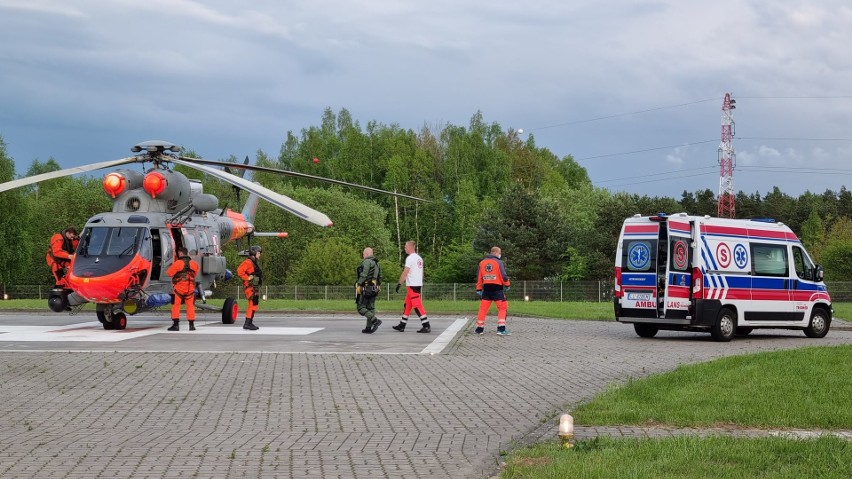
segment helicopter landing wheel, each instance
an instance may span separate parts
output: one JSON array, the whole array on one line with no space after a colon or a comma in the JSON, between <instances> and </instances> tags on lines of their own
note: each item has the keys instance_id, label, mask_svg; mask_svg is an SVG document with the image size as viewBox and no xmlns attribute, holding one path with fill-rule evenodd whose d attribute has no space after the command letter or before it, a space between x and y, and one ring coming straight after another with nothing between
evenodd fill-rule
<instances>
[{"instance_id":1,"label":"helicopter landing wheel","mask_svg":"<svg viewBox=\"0 0 852 479\"><path fill-rule=\"evenodd\" d=\"M112 322L114 329L118 330L122 330L126 329L127 323L127 318L125 314L121 312L119 312L112 315Z\"/></svg>"},{"instance_id":2,"label":"helicopter landing wheel","mask_svg":"<svg viewBox=\"0 0 852 479\"><path fill-rule=\"evenodd\" d=\"M104 330L111 330L115 329L114 324L110 321L107 320L107 316L105 311L96 311L96 315L98 320L103 326Z\"/></svg>"},{"instance_id":3,"label":"helicopter landing wheel","mask_svg":"<svg viewBox=\"0 0 852 479\"><path fill-rule=\"evenodd\" d=\"M236 300L230 297L225 300L224 305L222 311L222 320L223 324L233 324L236 320L239 314L238 304Z\"/></svg>"}]
</instances>

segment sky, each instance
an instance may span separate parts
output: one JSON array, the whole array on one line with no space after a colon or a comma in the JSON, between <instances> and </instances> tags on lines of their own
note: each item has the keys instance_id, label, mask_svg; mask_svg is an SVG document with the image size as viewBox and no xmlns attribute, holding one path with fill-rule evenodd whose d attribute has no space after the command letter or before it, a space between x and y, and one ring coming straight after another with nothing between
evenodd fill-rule
<instances>
[{"instance_id":1,"label":"sky","mask_svg":"<svg viewBox=\"0 0 852 479\"><path fill-rule=\"evenodd\" d=\"M365 1L81 0L0 0L0 133L20 175L36 160L54 159L64 168L130 156L129 147L144 140L161 139L188 146L206 159L252 156L259 150L276 157L287 133L319 124L324 110L346 108L363 128L370 121L416 130L424 126L466 125L478 110L485 121L533 135L536 143L560 157L571 156L587 170L594 185L614 191L680 198L682 191L718 190L723 95L730 92L736 101L733 190L764 195L776 185L790 195L852 187L852 5L847 0L777 1L736 0L702 1L595 0L510 2L496 0Z\"/></svg>"}]
</instances>

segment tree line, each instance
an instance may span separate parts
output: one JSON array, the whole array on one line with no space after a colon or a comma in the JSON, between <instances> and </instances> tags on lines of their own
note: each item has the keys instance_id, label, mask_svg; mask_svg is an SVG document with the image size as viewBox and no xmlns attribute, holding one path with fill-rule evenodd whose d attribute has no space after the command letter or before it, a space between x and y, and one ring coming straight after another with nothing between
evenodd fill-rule
<instances>
[{"instance_id":1,"label":"tree line","mask_svg":"<svg viewBox=\"0 0 852 479\"><path fill-rule=\"evenodd\" d=\"M395 281L401 270L403 242L414 239L426 264L427 282L474 282L478 262L491 246L500 245L512 279L598 280L612 278L617 237L624 218L637 214L685 212L698 215L716 215L716 194L709 189L682 193L680 198L611 192L593 185L586 171L569 155L560 157L535 143L533 134L523 139L514 131L486 121L478 111L467 125L424 126L417 131L371 121L363 128L346 109L326 109L319 124L286 134L277 157L258 149L254 164L322 176L415 196L428 201L421 202L267 173L255 173L255 181L325 213L335 222L332 228L318 228L261 201L255 223L258 231L288 231L288 239L255 238L264 247L263 264L268 284L350 284L364 246L374 247L387 281ZM7 284L51 284L52 278L44 261L50 235L69 225L81 227L93 214L111 210L111 201L101 187L101 176L57 179L0 194L0 282ZM736 202L738 218L770 217L787 224L796 232L832 281L852 281L852 193L845 188L791 197L775 187L765 194L738 192ZM24 174L18 176L0 135L0 182L60 169L56 159L33 160ZM205 192L219 196L221 205L242 209L231 186L193 170L177 167L183 174L203 181ZM232 270L239 263L236 246L225 248ZM219 160L237 163L242 159L232 156ZM193 149L184 144L186 156L195 156Z\"/></svg>"}]
</instances>

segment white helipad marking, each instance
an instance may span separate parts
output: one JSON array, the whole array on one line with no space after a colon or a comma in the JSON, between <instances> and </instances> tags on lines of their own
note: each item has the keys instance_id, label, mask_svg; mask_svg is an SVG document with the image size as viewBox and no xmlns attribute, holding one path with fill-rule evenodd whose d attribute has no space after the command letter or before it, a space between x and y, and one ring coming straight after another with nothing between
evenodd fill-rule
<instances>
[{"instance_id":1,"label":"white helipad marking","mask_svg":"<svg viewBox=\"0 0 852 479\"><path fill-rule=\"evenodd\" d=\"M196 321L197 331L189 331L186 321L181 321L181 330L177 332L170 332L165 329L170 324L162 321L140 321L124 330L105 330L99 322L90 322L61 326L12 326L0 325L0 341L7 342L116 342L163 333L171 335L180 334L207 335L307 335L321 330L325 328L283 327L264 327L257 331L248 331L239 326L202 327L211 324L222 324L212 321L206 322Z\"/></svg>"},{"instance_id":2,"label":"white helipad marking","mask_svg":"<svg viewBox=\"0 0 852 479\"><path fill-rule=\"evenodd\" d=\"M245 330L240 326L236 326L212 328L200 328L195 331L185 331L184 325L180 324L182 328L181 333L204 335L232 335L236 334L255 335L308 335L322 330L325 328L295 327L272 327L264 326L255 331Z\"/></svg>"},{"instance_id":3,"label":"white helipad marking","mask_svg":"<svg viewBox=\"0 0 852 479\"><path fill-rule=\"evenodd\" d=\"M421 352L421 354L440 353L452 339L460 329L461 330L468 321L467 317L458 319L451 324L444 332L425 348Z\"/></svg>"}]
</instances>

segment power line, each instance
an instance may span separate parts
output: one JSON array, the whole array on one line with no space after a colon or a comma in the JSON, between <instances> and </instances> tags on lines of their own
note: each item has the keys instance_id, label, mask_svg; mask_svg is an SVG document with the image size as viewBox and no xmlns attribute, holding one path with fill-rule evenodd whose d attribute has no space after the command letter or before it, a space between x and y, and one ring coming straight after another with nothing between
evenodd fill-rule
<instances>
[{"instance_id":1,"label":"power line","mask_svg":"<svg viewBox=\"0 0 852 479\"><path fill-rule=\"evenodd\" d=\"M705 166L707 167L702 167L684 170L668 171L663 172L653 173L642 175L636 175L624 177L607 179L601 180L596 181L596 183L604 183L608 182L650 177L657 177L665 175L670 175L682 173L691 171L710 170L716 170L718 166ZM675 179L673 178L660 178L660 180L665 179Z\"/></svg>"},{"instance_id":2,"label":"power line","mask_svg":"<svg viewBox=\"0 0 852 479\"><path fill-rule=\"evenodd\" d=\"M678 144L644 149L625 152L607 154L592 156L576 159L574 161L583 161L591 159L602 158L607 157L627 155L672 148L676 148L686 146L690 146L719 141L714 139L712 140L707 140L692 142Z\"/></svg>"},{"instance_id":3,"label":"power line","mask_svg":"<svg viewBox=\"0 0 852 479\"><path fill-rule=\"evenodd\" d=\"M712 139L714 140L707 140L683 143L672 145L662 146L624 152L605 154L573 159L578 162L587 160L607 157L620 156L680 147L697 145L715 142L720 140ZM852 142L852 138L812 138L790 137L734 137L735 140L762 141L827 141Z\"/></svg>"},{"instance_id":4,"label":"power line","mask_svg":"<svg viewBox=\"0 0 852 479\"><path fill-rule=\"evenodd\" d=\"M708 172L704 173L700 173L670 177L652 179L641 181L635 181L605 186L601 186L610 189L625 186L650 183L662 181L670 181L680 179L710 175L714 172ZM816 175L833 175L852 176L852 170L839 170L831 171L823 170L817 171L806 168L791 168L790 171L781 170L773 172L780 173L807 174ZM743 166L736 169L743 169L749 172L759 172L764 171L769 168L785 168L783 167L755 167ZM604 180L592 182L597 185L603 182L616 180Z\"/></svg>"},{"instance_id":5,"label":"power line","mask_svg":"<svg viewBox=\"0 0 852 479\"><path fill-rule=\"evenodd\" d=\"M736 99L852 99L852 95L823 96L741 96L737 95Z\"/></svg>"},{"instance_id":6,"label":"power line","mask_svg":"<svg viewBox=\"0 0 852 479\"><path fill-rule=\"evenodd\" d=\"M700 173L666 178L661 178L634 182L624 183L613 185L608 186L607 188L614 188L624 186L628 186L632 185L649 183L663 181L670 181L678 179L697 177L701 176L705 176L715 174L714 172L708 172L704 173Z\"/></svg>"},{"instance_id":7,"label":"power line","mask_svg":"<svg viewBox=\"0 0 852 479\"><path fill-rule=\"evenodd\" d=\"M852 175L852 170L836 169L821 169L817 171L812 168L784 167L776 167L766 166L762 167L758 166L741 166L736 169L747 171L770 171L778 173L814 174L826 175Z\"/></svg>"},{"instance_id":8,"label":"power line","mask_svg":"<svg viewBox=\"0 0 852 479\"><path fill-rule=\"evenodd\" d=\"M555 124L532 128L527 131L536 131L570 125L586 123L603 120L633 115L668 109L671 109L719 100L719 98L708 98L679 104L654 107L636 111L615 114L585 119L568 121ZM737 99L764 100L823 100L852 99L852 95L834 95L832 96L737 96Z\"/></svg>"},{"instance_id":9,"label":"power line","mask_svg":"<svg viewBox=\"0 0 852 479\"><path fill-rule=\"evenodd\" d=\"M630 112L616 114L586 119L563 122L556 124L532 128L528 131L535 131L576 124L586 123L608 119L645 113L667 109L671 109L702 103L718 100L715 98L711 98L674 105L661 106Z\"/></svg>"},{"instance_id":10,"label":"power line","mask_svg":"<svg viewBox=\"0 0 852 479\"><path fill-rule=\"evenodd\" d=\"M739 140L748 140L771 141L839 141L852 142L852 138L812 138L790 137L734 137L734 139Z\"/></svg>"}]
</instances>

